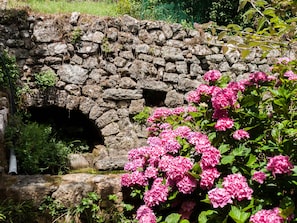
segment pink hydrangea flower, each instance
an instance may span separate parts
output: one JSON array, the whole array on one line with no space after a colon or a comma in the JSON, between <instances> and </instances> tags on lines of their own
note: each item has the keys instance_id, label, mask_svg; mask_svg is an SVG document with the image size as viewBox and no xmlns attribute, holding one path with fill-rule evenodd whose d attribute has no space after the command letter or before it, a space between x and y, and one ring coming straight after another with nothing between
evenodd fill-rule
<instances>
[{"instance_id":1,"label":"pink hydrangea flower","mask_svg":"<svg viewBox=\"0 0 297 223\"><path fill-rule=\"evenodd\" d=\"M232 204L233 202L230 195L226 190L227 189L221 188L215 188L209 191L208 192L208 196L211 203L214 208L222 207L220 208L222 208L228 204Z\"/></svg>"},{"instance_id":2,"label":"pink hydrangea flower","mask_svg":"<svg viewBox=\"0 0 297 223\"><path fill-rule=\"evenodd\" d=\"M150 178L153 179L157 178L158 174L158 169L152 166L148 166L144 172L144 174L145 178L150 179Z\"/></svg>"},{"instance_id":3,"label":"pink hydrangea flower","mask_svg":"<svg viewBox=\"0 0 297 223\"><path fill-rule=\"evenodd\" d=\"M203 150L210 147L211 145L211 144L207 135L205 135L199 132L189 132L187 136L187 140L190 141L188 142L195 146L195 148L198 153L202 153Z\"/></svg>"},{"instance_id":4,"label":"pink hydrangea flower","mask_svg":"<svg viewBox=\"0 0 297 223\"><path fill-rule=\"evenodd\" d=\"M212 116L213 119L227 118L228 116L228 110L226 109L215 109Z\"/></svg>"},{"instance_id":5,"label":"pink hydrangea flower","mask_svg":"<svg viewBox=\"0 0 297 223\"><path fill-rule=\"evenodd\" d=\"M233 90L235 92L240 92L238 91L244 92L244 91L246 87L246 81L241 81L237 82L231 81L233 82L228 83L227 88Z\"/></svg>"},{"instance_id":6,"label":"pink hydrangea flower","mask_svg":"<svg viewBox=\"0 0 297 223\"><path fill-rule=\"evenodd\" d=\"M268 75L266 73L262 72L255 72L251 74L250 74L249 78L251 82L256 83L264 82L268 81Z\"/></svg>"},{"instance_id":7,"label":"pink hydrangea flower","mask_svg":"<svg viewBox=\"0 0 297 223\"><path fill-rule=\"evenodd\" d=\"M196 202L192 201L184 201L182 204L180 209L179 211L180 215L181 213L182 219L190 219L191 213L192 215L193 210L195 207L196 206Z\"/></svg>"},{"instance_id":8,"label":"pink hydrangea flower","mask_svg":"<svg viewBox=\"0 0 297 223\"><path fill-rule=\"evenodd\" d=\"M146 178L143 173L144 172L135 171L131 173L126 173L121 176L121 185L124 186L129 187L137 185L141 186L145 186L148 185L147 179Z\"/></svg>"},{"instance_id":9,"label":"pink hydrangea flower","mask_svg":"<svg viewBox=\"0 0 297 223\"><path fill-rule=\"evenodd\" d=\"M143 157L141 158L135 159L131 161L126 163L124 167L124 170L129 171L135 171L139 169L142 169L144 167L145 163L145 158Z\"/></svg>"},{"instance_id":10,"label":"pink hydrangea flower","mask_svg":"<svg viewBox=\"0 0 297 223\"><path fill-rule=\"evenodd\" d=\"M284 219L280 216L280 212L279 208L273 208L275 209L265 210L261 210L259 211L255 214L250 217L250 222L253 223L283 223L284 221Z\"/></svg>"},{"instance_id":11,"label":"pink hydrangea flower","mask_svg":"<svg viewBox=\"0 0 297 223\"><path fill-rule=\"evenodd\" d=\"M290 80L297 80L297 73L296 75L293 71L289 70L291 71L287 71L284 73L284 77L287 77L289 81Z\"/></svg>"},{"instance_id":12,"label":"pink hydrangea flower","mask_svg":"<svg viewBox=\"0 0 297 223\"><path fill-rule=\"evenodd\" d=\"M202 157L201 155L200 165L202 169L203 170L214 167L219 164L221 156L220 151L216 148L212 146L210 146L202 151Z\"/></svg>"},{"instance_id":13,"label":"pink hydrangea flower","mask_svg":"<svg viewBox=\"0 0 297 223\"><path fill-rule=\"evenodd\" d=\"M159 119L168 117L168 116L172 115L172 113L171 109L163 107L162 107L155 109L155 110L152 115L148 118L147 122L150 123L152 123Z\"/></svg>"},{"instance_id":14,"label":"pink hydrangea flower","mask_svg":"<svg viewBox=\"0 0 297 223\"><path fill-rule=\"evenodd\" d=\"M220 71L216 70L211 70L207 72L206 72L203 77L205 79L203 80L210 81L215 81L219 79L222 75Z\"/></svg>"},{"instance_id":15,"label":"pink hydrangea flower","mask_svg":"<svg viewBox=\"0 0 297 223\"><path fill-rule=\"evenodd\" d=\"M249 201L252 197L253 190L248 186L246 178L240 174L231 174L226 177L224 177L222 185L230 195L231 197L236 199L239 201L243 200L244 199L249 199Z\"/></svg>"},{"instance_id":16,"label":"pink hydrangea flower","mask_svg":"<svg viewBox=\"0 0 297 223\"><path fill-rule=\"evenodd\" d=\"M231 129L234 125L234 123L232 119L227 117L222 118L218 119L215 125L215 129L218 131L226 131L227 129Z\"/></svg>"},{"instance_id":17,"label":"pink hydrangea flower","mask_svg":"<svg viewBox=\"0 0 297 223\"><path fill-rule=\"evenodd\" d=\"M282 58L278 58L277 63L278 64L282 64L280 63L284 64L288 64L291 60L292 62L292 59L288 57L280 57Z\"/></svg>"},{"instance_id":18,"label":"pink hydrangea flower","mask_svg":"<svg viewBox=\"0 0 297 223\"><path fill-rule=\"evenodd\" d=\"M233 107L237 101L237 92L234 91L230 88L226 88L222 89L212 96L211 100L213 108L219 110L228 108Z\"/></svg>"},{"instance_id":19,"label":"pink hydrangea flower","mask_svg":"<svg viewBox=\"0 0 297 223\"><path fill-rule=\"evenodd\" d=\"M181 148L181 146L177 140L175 139L167 139L169 140L165 140L164 146L165 150L169 153L174 153L172 154L178 153L178 152Z\"/></svg>"},{"instance_id":20,"label":"pink hydrangea flower","mask_svg":"<svg viewBox=\"0 0 297 223\"><path fill-rule=\"evenodd\" d=\"M146 206L147 205L143 205L139 207L136 214L136 218L139 222L140 223L156 223L157 221L156 217L152 209Z\"/></svg>"},{"instance_id":21,"label":"pink hydrangea flower","mask_svg":"<svg viewBox=\"0 0 297 223\"><path fill-rule=\"evenodd\" d=\"M263 184L265 179L266 179L266 174L264 172L260 171L257 171L253 174L252 179L253 180L261 184Z\"/></svg>"},{"instance_id":22,"label":"pink hydrangea flower","mask_svg":"<svg viewBox=\"0 0 297 223\"><path fill-rule=\"evenodd\" d=\"M200 97L201 99L199 92L195 90L196 91L191 91L187 94L186 99L188 102L193 103L199 103L200 101Z\"/></svg>"},{"instance_id":23,"label":"pink hydrangea flower","mask_svg":"<svg viewBox=\"0 0 297 223\"><path fill-rule=\"evenodd\" d=\"M208 189L208 190L213 187L214 183L214 182L220 175L220 174L216 168L210 168L208 169L204 169L201 174L200 177L201 177L200 182L200 188L204 189Z\"/></svg>"},{"instance_id":24,"label":"pink hydrangea flower","mask_svg":"<svg viewBox=\"0 0 297 223\"><path fill-rule=\"evenodd\" d=\"M240 130L236 130L233 134L233 138L236 140L249 139L250 137L249 133L246 131L242 129L238 129Z\"/></svg>"},{"instance_id":25,"label":"pink hydrangea flower","mask_svg":"<svg viewBox=\"0 0 297 223\"><path fill-rule=\"evenodd\" d=\"M181 180L176 183L176 185L179 191L184 194L190 194L196 189L197 185L197 180L194 178L190 176L186 175L181 179Z\"/></svg>"},{"instance_id":26,"label":"pink hydrangea flower","mask_svg":"<svg viewBox=\"0 0 297 223\"><path fill-rule=\"evenodd\" d=\"M188 158L180 156L175 157L168 155L166 155L162 157L159 163L159 166L160 170L165 172L168 179L175 181L179 181L184 178L185 174L190 170L192 169L193 165L192 161Z\"/></svg>"},{"instance_id":27,"label":"pink hydrangea flower","mask_svg":"<svg viewBox=\"0 0 297 223\"><path fill-rule=\"evenodd\" d=\"M269 161L267 165L267 170L272 172L273 176L275 177L276 174L290 174L293 168L294 168L293 164L289 161L289 157L287 156L279 155L271 158L269 158Z\"/></svg>"},{"instance_id":28,"label":"pink hydrangea flower","mask_svg":"<svg viewBox=\"0 0 297 223\"><path fill-rule=\"evenodd\" d=\"M153 183L151 189L146 191L144 194L143 200L148 207L152 207L166 201L167 199L168 194L169 190L168 191L168 186L163 184L163 179L161 178L156 178Z\"/></svg>"}]
</instances>

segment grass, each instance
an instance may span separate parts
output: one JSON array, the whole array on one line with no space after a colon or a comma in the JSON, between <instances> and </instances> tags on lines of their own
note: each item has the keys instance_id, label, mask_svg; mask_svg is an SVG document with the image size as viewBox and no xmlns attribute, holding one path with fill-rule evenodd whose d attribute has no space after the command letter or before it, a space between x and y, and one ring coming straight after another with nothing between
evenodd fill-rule
<instances>
[{"instance_id":1,"label":"grass","mask_svg":"<svg viewBox=\"0 0 297 223\"><path fill-rule=\"evenodd\" d=\"M63 13L80 12L81 14L85 14L101 16L118 16L116 9L117 5L116 1L108 0L100 0L94 1L88 0L84 1L80 0L71 0L73 1L65 0L9 0L8 8L30 8L31 11L38 13L52 14Z\"/></svg>"}]
</instances>

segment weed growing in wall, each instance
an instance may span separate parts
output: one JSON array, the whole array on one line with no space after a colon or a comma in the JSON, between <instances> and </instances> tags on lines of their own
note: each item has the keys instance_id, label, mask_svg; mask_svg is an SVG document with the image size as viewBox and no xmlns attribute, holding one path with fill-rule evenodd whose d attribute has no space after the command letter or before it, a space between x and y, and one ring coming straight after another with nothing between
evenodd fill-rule
<instances>
[{"instance_id":1,"label":"weed growing in wall","mask_svg":"<svg viewBox=\"0 0 297 223\"><path fill-rule=\"evenodd\" d=\"M35 83L43 90L47 89L47 88L55 86L56 82L58 79L57 75L52 71L50 70L46 70L48 71L44 71L37 73L34 75L35 79Z\"/></svg>"}]
</instances>

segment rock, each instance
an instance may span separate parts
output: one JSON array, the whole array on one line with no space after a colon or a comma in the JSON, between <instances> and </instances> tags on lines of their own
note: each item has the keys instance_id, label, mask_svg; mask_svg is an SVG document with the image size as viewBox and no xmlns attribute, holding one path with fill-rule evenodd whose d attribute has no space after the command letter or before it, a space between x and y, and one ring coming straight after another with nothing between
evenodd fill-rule
<instances>
[{"instance_id":1,"label":"rock","mask_svg":"<svg viewBox=\"0 0 297 223\"><path fill-rule=\"evenodd\" d=\"M184 95L176 92L175 90L173 90L169 91L166 95L165 104L167 107L172 107L172 108L184 105Z\"/></svg>"},{"instance_id":2,"label":"rock","mask_svg":"<svg viewBox=\"0 0 297 223\"><path fill-rule=\"evenodd\" d=\"M80 12L72 12L71 15L69 23L74 26L76 26L78 22L80 16Z\"/></svg>"},{"instance_id":3,"label":"rock","mask_svg":"<svg viewBox=\"0 0 297 223\"><path fill-rule=\"evenodd\" d=\"M104 90L102 96L104 99L121 100L129 100L138 99L142 98L142 92L138 90L124 89L115 89L112 88Z\"/></svg>"},{"instance_id":4,"label":"rock","mask_svg":"<svg viewBox=\"0 0 297 223\"><path fill-rule=\"evenodd\" d=\"M90 166L90 164L86 159L83 154L69 154L68 157L69 162L69 166L71 170L76 170L85 168L89 168Z\"/></svg>"},{"instance_id":5,"label":"rock","mask_svg":"<svg viewBox=\"0 0 297 223\"><path fill-rule=\"evenodd\" d=\"M86 69L82 68L78 65L75 65L65 64L61 66L57 73L61 79L63 81L73 84L83 84L86 80L88 78L87 74L88 72Z\"/></svg>"},{"instance_id":6,"label":"rock","mask_svg":"<svg viewBox=\"0 0 297 223\"><path fill-rule=\"evenodd\" d=\"M113 109L111 110L110 110L104 113L96 120L96 124L97 124L99 128L101 128L115 121L118 121L119 119L119 118L116 111Z\"/></svg>"},{"instance_id":7,"label":"rock","mask_svg":"<svg viewBox=\"0 0 297 223\"><path fill-rule=\"evenodd\" d=\"M47 19L49 20L42 21L38 21L35 25L33 31L33 35L36 41L44 43L55 42L59 41L62 37L62 34L56 24L55 20L51 19Z\"/></svg>"},{"instance_id":8,"label":"rock","mask_svg":"<svg viewBox=\"0 0 297 223\"><path fill-rule=\"evenodd\" d=\"M162 46L162 56L165 60L170 61L174 61L174 62L178 60L183 60L184 58L183 54L181 50L181 49L173 47L164 46L163 48Z\"/></svg>"}]
</instances>

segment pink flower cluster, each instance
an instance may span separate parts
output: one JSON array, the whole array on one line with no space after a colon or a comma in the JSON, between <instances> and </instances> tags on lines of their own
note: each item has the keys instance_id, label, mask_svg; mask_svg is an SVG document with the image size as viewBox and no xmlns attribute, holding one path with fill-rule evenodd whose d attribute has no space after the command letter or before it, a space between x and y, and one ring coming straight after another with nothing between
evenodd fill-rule
<instances>
[{"instance_id":1,"label":"pink flower cluster","mask_svg":"<svg viewBox=\"0 0 297 223\"><path fill-rule=\"evenodd\" d=\"M291 71L288 71L284 73L284 77L287 77L289 81L290 80L297 80L297 73L296 75L293 71L289 70Z\"/></svg>"},{"instance_id":2,"label":"pink flower cluster","mask_svg":"<svg viewBox=\"0 0 297 223\"><path fill-rule=\"evenodd\" d=\"M156 223L157 221L156 217L153 211L153 210L148 207L144 205L143 205L139 207L136 214L136 219L137 219L139 223Z\"/></svg>"},{"instance_id":3,"label":"pink flower cluster","mask_svg":"<svg viewBox=\"0 0 297 223\"><path fill-rule=\"evenodd\" d=\"M233 138L236 140L249 139L250 137L249 133L242 129L238 129L240 130L236 130L233 134Z\"/></svg>"},{"instance_id":4,"label":"pink flower cluster","mask_svg":"<svg viewBox=\"0 0 297 223\"><path fill-rule=\"evenodd\" d=\"M152 207L159 204L164 202L167 200L168 192L169 192L168 187L167 185L163 184L163 178L156 178L153 183L151 189L146 191L144 194L144 198L143 198L145 203L148 207Z\"/></svg>"},{"instance_id":5,"label":"pink flower cluster","mask_svg":"<svg viewBox=\"0 0 297 223\"><path fill-rule=\"evenodd\" d=\"M215 129L218 131L226 131L227 129L231 129L234 125L234 124L233 120L227 117L223 117L223 118L218 119L215 125Z\"/></svg>"},{"instance_id":6,"label":"pink flower cluster","mask_svg":"<svg viewBox=\"0 0 297 223\"><path fill-rule=\"evenodd\" d=\"M266 174L264 172L260 171L257 171L253 174L252 179L253 180L259 183L259 184L263 184L266 178Z\"/></svg>"},{"instance_id":7,"label":"pink flower cluster","mask_svg":"<svg viewBox=\"0 0 297 223\"><path fill-rule=\"evenodd\" d=\"M293 168L294 168L293 164L289 161L289 157L287 156L280 155L269 158L269 161L266 168L269 172L270 170L275 178L276 174L289 174L291 173Z\"/></svg>"},{"instance_id":8,"label":"pink flower cluster","mask_svg":"<svg viewBox=\"0 0 297 223\"><path fill-rule=\"evenodd\" d=\"M239 201L246 199L250 200L252 197L253 190L248 186L246 178L240 174L231 174L224 178L222 185L223 185L223 188L215 188L209 191L208 194L210 201L214 208L221 207L221 208L225 206L229 203L229 204L234 203L232 199L236 199Z\"/></svg>"},{"instance_id":9,"label":"pink flower cluster","mask_svg":"<svg viewBox=\"0 0 297 223\"><path fill-rule=\"evenodd\" d=\"M207 72L206 72L203 77L204 79L204 80L208 81L212 81L213 82L219 79L222 75L220 71L216 70L211 70Z\"/></svg>"},{"instance_id":10,"label":"pink flower cluster","mask_svg":"<svg viewBox=\"0 0 297 223\"><path fill-rule=\"evenodd\" d=\"M259 211L255 214L250 217L250 222L253 223L283 223L285 222L283 218L281 217L279 208L273 208L275 209L265 210L261 210Z\"/></svg>"}]
</instances>

